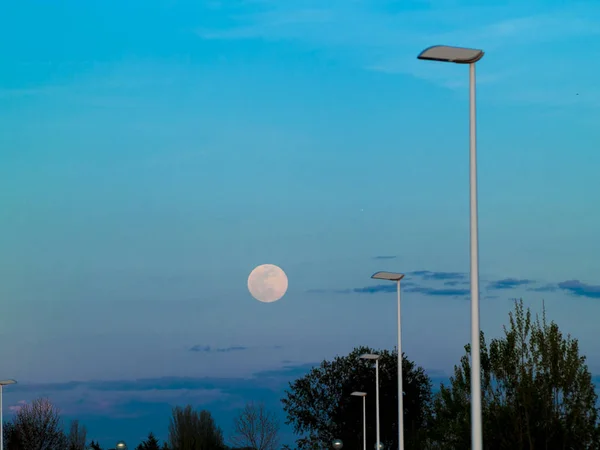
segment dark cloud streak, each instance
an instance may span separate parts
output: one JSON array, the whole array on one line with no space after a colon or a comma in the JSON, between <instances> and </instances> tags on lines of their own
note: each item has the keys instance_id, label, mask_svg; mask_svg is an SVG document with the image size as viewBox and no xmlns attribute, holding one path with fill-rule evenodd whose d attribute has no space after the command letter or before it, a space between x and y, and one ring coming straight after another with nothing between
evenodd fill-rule
<instances>
[{"instance_id":1,"label":"dark cloud streak","mask_svg":"<svg viewBox=\"0 0 600 450\"><path fill-rule=\"evenodd\" d=\"M463 280L467 278L467 274L459 272L436 272L425 270L419 270L417 271L410 272L406 275L409 275L419 277L425 280Z\"/></svg>"},{"instance_id":2,"label":"dark cloud streak","mask_svg":"<svg viewBox=\"0 0 600 450\"><path fill-rule=\"evenodd\" d=\"M506 278L499 280L495 281L488 284L487 289L490 290L500 290L511 289L532 284L534 280L524 279Z\"/></svg>"},{"instance_id":3,"label":"dark cloud streak","mask_svg":"<svg viewBox=\"0 0 600 450\"><path fill-rule=\"evenodd\" d=\"M241 351L248 350L248 347L242 346L233 346L221 348L213 348L207 345L195 345L188 350L192 352L217 353L227 353L237 351Z\"/></svg>"},{"instance_id":4,"label":"dark cloud streak","mask_svg":"<svg viewBox=\"0 0 600 450\"><path fill-rule=\"evenodd\" d=\"M442 297L460 297L466 296L470 294L470 290L468 289L439 288L433 288L421 286L417 286L406 289L406 293L407 292L419 293L427 296Z\"/></svg>"},{"instance_id":5,"label":"dark cloud streak","mask_svg":"<svg viewBox=\"0 0 600 450\"><path fill-rule=\"evenodd\" d=\"M592 285L584 283L578 280L569 280L562 282L558 283L558 286L561 290L569 292L574 296L583 297L589 298L600 299L600 285Z\"/></svg>"}]
</instances>

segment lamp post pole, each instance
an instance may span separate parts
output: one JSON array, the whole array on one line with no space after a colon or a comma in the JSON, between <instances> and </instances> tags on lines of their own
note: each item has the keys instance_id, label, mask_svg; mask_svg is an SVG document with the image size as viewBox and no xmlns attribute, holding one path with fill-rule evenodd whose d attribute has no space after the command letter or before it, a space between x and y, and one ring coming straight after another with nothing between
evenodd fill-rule
<instances>
[{"instance_id":1,"label":"lamp post pole","mask_svg":"<svg viewBox=\"0 0 600 450\"><path fill-rule=\"evenodd\" d=\"M378 365L379 359L375 359L376 377L376 440L377 450L380 450L380 428L379 405L379 363Z\"/></svg>"},{"instance_id":2,"label":"lamp post pole","mask_svg":"<svg viewBox=\"0 0 600 450\"><path fill-rule=\"evenodd\" d=\"M379 406L379 363L380 355L374 354L365 354L360 356L361 359L368 360L375 360L375 367L376 389L376 449L380 450L381 445L380 440L380 429Z\"/></svg>"},{"instance_id":3,"label":"lamp post pole","mask_svg":"<svg viewBox=\"0 0 600 450\"><path fill-rule=\"evenodd\" d=\"M478 243L477 181L476 111L476 74L475 65L484 55L483 50L448 46L434 46L426 49L419 55L417 59L465 64L469 64L469 132L470 147L469 151L470 211L470 274L471 296L471 430L472 450L482 450L483 446L482 433L481 386L480 347L480 317Z\"/></svg>"},{"instance_id":4,"label":"lamp post pole","mask_svg":"<svg viewBox=\"0 0 600 450\"><path fill-rule=\"evenodd\" d=\"M476 131L476 78L475 63L469 63L470 78L469 84L470 96L470 239L471 307L471 404L472 444L473 450L482 450L483 446L482 441L481 381L480 358L480 331L479 286L478 241L478 213L477 190L477 166Z\"/></svg>"},{"instance_id":5,"label":"lamp post pole","mask_svg":"<svg viewBox=\"0 0 600 450\"><path fill-rule=\"evenodd\" d=\"M397 351L398 355L397 360L398 386L398 444L399 450L404 450L404 425L403 402L403 378L402 361L403 359L402 344L401 311L401 287L400 283L405 275L401 273L381 271L376 273L371 276L372 279L393 281L396 282L397 290Z\"/></svg>"},{"instance_id":6,"label":"lamp post pole","mask_svg":"<svg viewBox=\"0 0 600 450\"><path fill-rule=\"evenodd\" d=\"M3 423L3 390L4 386L15 384L17 384L15 380L10 379L8 380L1 380L0 383L0 450L3 450L4 446Z\"/></svg>"},{"instance_id":7,"label":"lamp post pole","mask_svg":"<svg viewBox=\"0 0 600 450\"><path fill-rule=\"evenodd\" d=\"M367 441L366 436L366 395L368 395L364 392L360 392L356 391L351 394L352 396L361 397L362 397L362 405L363 427L363 450L366 450Z\"/></svg>"},{"instance_id":8,"label":"lamp post pole","mask_svg":"<svg viewBox=\"0 0 600 450\"><path fill-rule=\"evenodd\" d=\"M397 359L398 369L398 434L399 450L404 450L404 433L403 400L403 377L402 364L403 356L402 349L401 316L401 297L400 278L397 281L397 346L398 357Z\"/></svg>"}]
</instances>

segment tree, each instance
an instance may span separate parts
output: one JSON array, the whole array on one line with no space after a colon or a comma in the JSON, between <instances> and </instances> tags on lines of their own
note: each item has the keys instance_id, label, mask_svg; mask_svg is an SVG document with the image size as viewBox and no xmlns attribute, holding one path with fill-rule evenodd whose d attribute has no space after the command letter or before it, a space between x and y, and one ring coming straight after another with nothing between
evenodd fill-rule
<instances>
[{"instance_id":1,"label":"tree","mask_svg":"<svg viewBox=\"0 0 600 450\"><path fill-rule=\"evenodd\" d=\"M80 426L78 420L71 421L70 430L67 440L68 440L68 450L86 450L86 443L87 431L85 426Z\"/></svg>"},{"instance_id":2,"label":"tree","mask_svg":"<svg viewBox=\"0 0 600 450\"><path fill-rule=\"evenodd\" d=\"M173 409L172 416L169 427L169 447L173 450L221 450L225 448L222 431L215 423L211 413L205 410L199 411L194 411L189 404L186 408L176 407Z\"/></svg>"},{"instance_id":3,"label":"tree","mask_svg":"<svg viewBox=\"0 0 600 450\"><path fill-rule=\"evenodd\" d=\"M292 425L296 433L304 437L297 439L297 447L301 449L318 448L329 448L333 439L340 438L344 443L345 448L362 448L362 406L360 400L350 395L353 391L362 391L368 393L366 398L368 411L375 410L375 371L371 363L360 359L361 354L376 353L381 355L379 362L381 426L381 440L386 448L398 448L398 435L397 420L398 412L397 383L398 379L397 362L397 351L378 351L365 347L360 347L353 350L348 356L337 357L332 361L324 361L303 377L291 383L282 401L287 417L286 423ZM431 411L431 382L423 369L417 366L403 355L402 362L403 377L405 441L406 449L421 449ZM367 440L375 443L375 414L367 414Z\"/></svg>"},{"instance_id":4,"label":"tree","mask_svg":"<svg viewBox=\"0 0 600 450\"><path fill-rule=\"evenodd\" d=\"M89 450L102 450L102 449L99 444L99 443L92 440L90 443L89 448Z\"/></svg>"},{"instance_id":5,"label":"tree","mask_svg":"<svg viewBox=\"0 0 600 450\"><path fill-rule=\"evenodd\" d=\"M151 431L146 439L146 440L139 444L136 450L161 450L158 439L156 438L152 432Z\"/></svg>"},{"instance_id":6,"label":"tree","mask_svg":"<svg viewBox=\"0 0 600 450\"><path fill-rule=\"evenodd\" d=\"M561 333L556 323L547 321L544 309L541 319L537 317L533 320L530 309L525 309L522 300L515 302L515 310L509 314L509 326L504 328L504 337L493 339L488 348L483 332L481 334L482 399L484 446L488 450L505 449L523 450L528 449L560 450L600 448L597 433L598 412L592 377L585 363L585 357L579 354L578 341ZM470 448L470 361L469 356L470 348L467 344L465 354L456 368L448 386L442 386L434 401L435 420L434 437L439 448L447 450Z\"/></svg>"},{"instance_id":7,"label":"tree","mask_svg":"<svg viewBox=\"0 0 600 450\"><path fill-rule=\"evenodd\" d=\"M67 439L64 433L59 412L48 399L36 399L32 403L24 405L16 414L12 422L8 424L6 431L7 450L61 450L67 447Z\"/></svg>"},{"instance_id":8,"label":"tree","mask_svg":"<svg viewBox=\"0 0 600 450\"><path fill-rule=\"evenodd\" d=\"M234 420L234 433L230 439L233 444L240 448L250 448L254 450L276 450L279 442L278 436L279 428L279 422L276 416L265 408L263 404L248 403L240 413Z\"/></svg>"}]
</instances>

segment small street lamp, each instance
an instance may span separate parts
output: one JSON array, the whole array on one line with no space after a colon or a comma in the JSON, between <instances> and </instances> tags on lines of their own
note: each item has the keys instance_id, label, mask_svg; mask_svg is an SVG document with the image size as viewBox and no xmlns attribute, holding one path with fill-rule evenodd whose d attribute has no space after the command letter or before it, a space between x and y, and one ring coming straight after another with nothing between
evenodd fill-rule
<instances>
[{"instance_id":1,"label":"small street lamp","mask_svg":"<svg viewBox=\"0 0 600 450\"><path fill-rule=\"evenodd\" d=\"M341 439L335 439L334 441L333 439L332 445L335 450L341 450L343 447L343 443Z\"/></svg>"}]
</instances>

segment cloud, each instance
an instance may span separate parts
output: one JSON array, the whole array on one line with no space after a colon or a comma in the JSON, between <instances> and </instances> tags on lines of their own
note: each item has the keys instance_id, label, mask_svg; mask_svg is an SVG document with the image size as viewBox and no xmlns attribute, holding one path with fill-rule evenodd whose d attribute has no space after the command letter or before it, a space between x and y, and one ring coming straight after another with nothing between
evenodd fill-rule
<instances>
[{"instance_id":1,"label":"cloud","mask_svg":"<svg viewBox=\"0 0 600 450\"><path fill-rule=\"evenodd\" d=\"M47 397L68 415L87 414L125 414L130 402L142 402L172 404L203 404L241 402L240 398L260 398L264 395L273 397L273 393L277 394L277 402L280 392L286 387L288 382L306 373L318 363L307 363L297 364L289 362L276 369L257 372L249 378L222 377L166 377L130 380L86 381L73 381L61 383L25 383L14 386L10 391L10 395L16 395L27 400L18 401L10 410L14 412L27 402L39 397Z\"/></svg>"},{"instance_id":2,"label":"cloud","mask_svg":"<svg viewBox=\"0 0 600 450\"><path fill-rule=\"evenodd\" d=\"M373 259L378 260L385 260L396 259L397 257L398 256L394 256L390 255L390 256L385 255L382 255L378 256L374 256Z\"/></svg>"},{"instance_id":3,"label":"cloud","mask_svg":"<svg viewBox=\"0 0 600 450\"><path fill-rule=\"evenodd\" d=\"M263 0L256 2L232 2L231 23L219 29L197 31L201 38L225 40L258 39L265 41L292 41L300 43L306 47L332 53L368 70L414 76L452 89L461 88L466 84L466 77L451 67L438 66L434 71L430 65L417 61L416 56L422 49L434 43L449 43L460 46L471 46L473 42L495 55L486 62L488 69L478 79L478 83L492 83L501 84L510 79L522 81L522 77L537 73L532 69L547 61L549 48L542 48L547 43L600 34L599 7L586 2L584 11L577 1L557 7L547 6L537 9L525 3L513 1L500 5L496 4L457 6L455 2L430 2L416 3L387 0L375 2L354 2L345 0L290 2L275 0ZM502 93L514 91L514 83L506 86ZM509 64L520 56L520 65Z\"/></svg>"},{"instance_id":4,"label":"cloud","mask_svg":"<svg viewBox=\"0 0 600 450\"><path fill-rule=\"evenodd\" d=\"M443 283L446 286L452 286L463 285L467 285L471 283L468 281L459 281L453 280L455 281L447 281Z\"/></svg>"},{"instance_id":5,"label":"cloud","mask_svg":"<svg viewBox=\"0 0 600 450\"><path fill-rule=\"evenodd\" d=\"M546 285L535 287L531 287L527 289L528 291L537 292L554 292L558 289L557 285L553 284L546 284Z\"/></svg>"},{"instance_id":6,"label":"cloud","mask_svg":"<svg viewBox=\"0 0 600 450\"><path fill-rule=\"evenodd\" d=\"M418 270L416 271L410 272L406 275L411 275L417 277L419 277L425 280L463 280L468 277L466 273L456 272L435 272L427 270Z\"/></svg>"},{"instance_id":7,"label":"cloud","mask_svg":"<svg viewBox=\"0 0 600 450\"><path fill-rule=\"evenodd\" d=\"M404 283L404 292L419 293L428 296L464 296L470 293L469 289L438 288L421 286L408 282L410 283ZM397 288L394 283L390 283L386 284L381 284L352 289L347 291L347 292L367 294L388 293L395 293Z\"/></svg>"},{"instance_id":8,"label":"cloud","mask_svg":"<svg viewBox=\"0 0 600 450\"><path fill-rule=\"evenodd\" d=\"M418 270L405 273L414 281L406 281L402 283L403 292L416 293L432 297L470 297L470 284L467 273L461 272L446 272L426 270ZM523 288L531 292L554 292L560 289L571 293L577 296L592 298L600 298L600 286L586 284L576 280L567 281L556 284L547 284L536 286L536 280L522 278L505 278L489 281L486 287L487 291L503 291ZM341 289L316 289L308 290L309 293L322 294L330 293L337 294L366 294L395 293L397 288L395 283L383 283L353 288ZM499 297L495 295L485 295L484 299L494 299Z\"/></svg>"},{"instance_id":9,"label":"cloud","mask_svg":"<svg viewBox=\"0 0 600 450\"><path fill-rule=\"evenodd\" d=\"M386 292L384 293L396 292L397 288L396 283L387 283L385 284L381 284L370 286L363 287L359 288L354 288L346 292L351 293L363 293L370 294L381 293Z\"/></svg>"},{"instance_id":10,"label":"cloud","mask_svg":"<svg viewBox=\"0 0 600 450\"><path fill-rule=\"evenodd\" d=\"M406 288L406 292L420 293L427 296L444 297L442 296L455 297L462 297L466 296L470 294L470 290L468 289L439 288L435 288L420 286L414 286L407 289Z\"/></svg>"},{"instance_id":11,"label":"cloud","mask_svg":"<svg viewBox=\"0 0 600 450\"><path fill-rule=\"evenodd\" d=\"M188 350L192 352L217 353L226 353L230 352L248 350L248 347L242 346L234 346L219 348L214 348L210 346L206 345L195 345Z\"/></svg>"},{"instance_id":12,"label":"cloud","mask_svg":"<svg viewBox=\"0 0 600 450\"><path fill-rule=\"evenodd\" d=\"M397 287L395 282L393 283L388 283L369 286L357 288L350 289L342 291L335 291L341 293L364 293L368 294L397 292ZM408 291L408 288L415 286L416 284L407 280L400 285L405 289L402 290Z\"/></svg>"},{"instance_id":13,"label":"cloud","mask_svg":"<svg viewBox=\"0 0 600 450\"><path fill-rule=\"evenodd\" d=\"M507 278L495 281L488 284L487 289L490 290L499 290L512 289L534 283L534 280L524 279Z\"/></svg>"},{"instance_id":14,"label":"cloud","mask_svg":"<svg viewBox=\"0 0 600 450\"><path fill-rule=\"evenodd\" d=\"M10 412L14 413L18 413L27 403L25 400L20 400L14 405L10 405L8 408Z\"/></svg>"},{"instance_id":15,"label":"cloud","mask_svg":"<svg viewBox=\"0 0 600 450\"><path fill-rule=\"evenodd\" d=\"M599 299L600 297L600 285L592 285L584 283L578 280L571 280L558 283L558 287L562 290L567 291L576 296Z\"/></svg>"}]
</instances>

